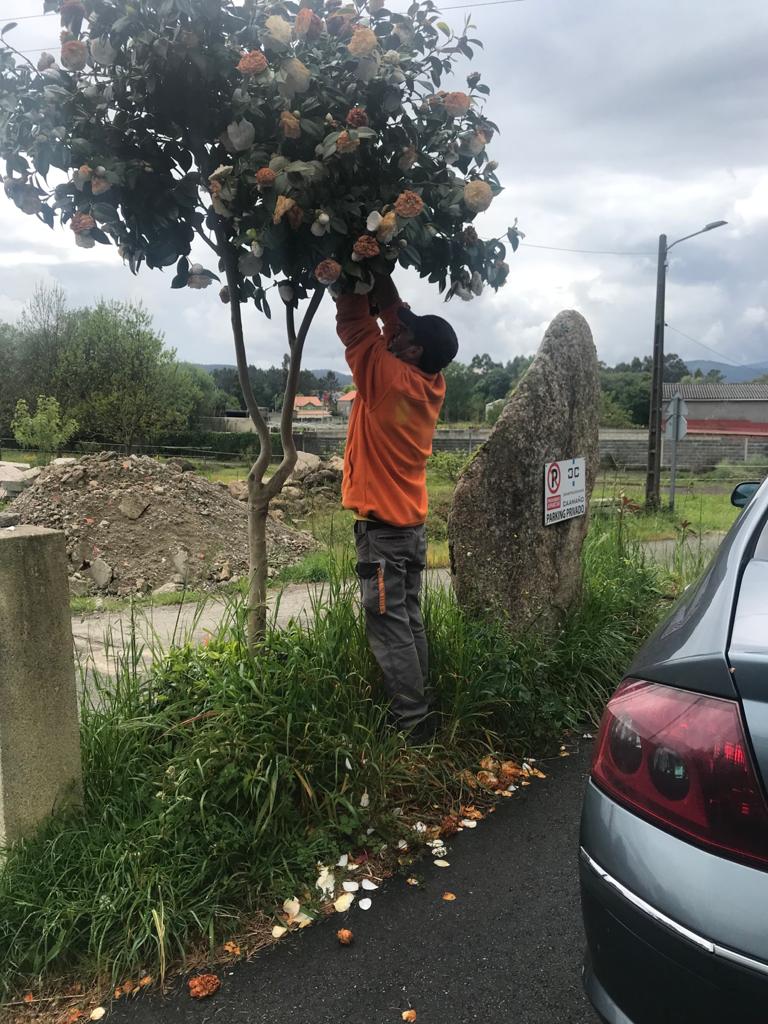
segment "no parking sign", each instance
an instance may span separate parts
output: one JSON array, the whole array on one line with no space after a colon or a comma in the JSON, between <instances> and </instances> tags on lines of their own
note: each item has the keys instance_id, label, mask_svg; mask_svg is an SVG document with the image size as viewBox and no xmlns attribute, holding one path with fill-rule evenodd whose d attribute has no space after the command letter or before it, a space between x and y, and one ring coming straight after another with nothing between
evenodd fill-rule
<instances>
[{"instance_id":1,"label":"no parking sign","mask_svg":"<svg viewBox=\"0 0 768 1024\"><path fill-rule=\"evenodd\" d=\"M546 464L544 468L544 525L551 525L586 514L586 464L584 458L575 458Z\"/></svg>"}]
</instances>

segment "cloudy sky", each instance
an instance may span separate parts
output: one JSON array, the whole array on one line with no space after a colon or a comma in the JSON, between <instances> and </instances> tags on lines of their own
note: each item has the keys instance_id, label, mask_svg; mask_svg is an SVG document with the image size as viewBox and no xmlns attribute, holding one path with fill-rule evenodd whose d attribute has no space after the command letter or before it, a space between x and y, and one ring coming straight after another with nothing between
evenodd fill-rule
<instances>
[{"instance_id":1,"label":"cloudy sky","mask_svg":"<svg viewBox=\"0 0 768 1024\"><path fill-rule=\"evenodd\" d=\"M765 54L768 15L762 0L528 0L483 5L469 8L486 49L475 61L493 90L487 111L503 130L490 147L506 189L478 224L482 233L499 235L517 216L528 243L512 258L509 282L498 294L440 308L441 299L413 275L400 271L400 290L417 311L445 312L458 328L463 361L485 351L500 361L535 351L546 325L561 308L578 308L591 324L600 358L610 363L651 351L658 234L665 231L670 241L721 218L729 225L684 243L671 252L667 297L667 323L667 349L690 359L718 359L738 363L768 359L768 70ZM75 305L103 297L143 301L181 358L204 363L232 363L227 312L213 291L169 291L170 274L153 271L133 279L112 250L78 250L66 231L51 231L21 214L0 194L0 319L14 320L38 281L59 281ZM328 301L307 344L307 366L344 367ZM253 311L247 322L250 362L265 366L282 359L282 332ZM11 37L19 48L56 47L57 18L22 21ZM0 21L42 9L42 0L0 0ZM445 14L457 27L466 12L446 0ZM612 251L623 255L566 252L562 249ZM392 0L393 9L405 8L405 0Z\"/></svg>"}]
</instances>

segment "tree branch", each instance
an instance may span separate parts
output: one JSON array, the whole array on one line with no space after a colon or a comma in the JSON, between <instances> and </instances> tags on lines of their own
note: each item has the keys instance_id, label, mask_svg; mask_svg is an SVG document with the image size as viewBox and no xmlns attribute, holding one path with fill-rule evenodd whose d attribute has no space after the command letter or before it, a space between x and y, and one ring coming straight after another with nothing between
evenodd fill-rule
<instances>
[{"instance_id":1,"label":"tree branch","mask_svg":"<svg viewBox=\"0 0 768 1024\"><path fill-rule=\"evenodd\" d=\"M301 323L291 354L288 377L285 389L280 428L283 456L282 460L275 473L266 484L266 490L270 499L279 493L293 470L297 460L297 453L293 431L293 420L294 404L298 388L304 344L310 327L325 293L325 289L321 287L314 291Z\"/></svg>"},{"instance_id":2,"label":"tree branch","mask_svg":"<svg viewBox=\"0 0 768 1024\"><path fill-rule=\"evenodd\" d=\"M201 239L219 256L219 250L217 246L208 238L202 230L203 229L199 227L195 229L198 236Z\"/></svg>"},{"instance_id":3,"label":"tree branch","mask_svg":"<svg viewBox=\"0 0 768 1024\"><path fill-rule=\"evenodd\" d=\"M292 353L294 349L297 339L296 333L293 303L286 303L286 324L289 346Z\"/></svg>"},{"instance_id":4,"label":"tree branch","mask_svg":"<svg viewBox=\"0 0 768 1024\"><path fill-rule=\"evenodd\" d=\"M268 427L260 411L249 379L239 295L239 272L236 265L234 253L220 220L218 220L215 229L218 245L218 251L224 262L226 278L230 293L230 309L239 381L250 417L256 429L260 443L259 455L249 474L249 480L261 485L264 475L271 461L272 453L271 440Z\"/></svg>"}]
</instances>

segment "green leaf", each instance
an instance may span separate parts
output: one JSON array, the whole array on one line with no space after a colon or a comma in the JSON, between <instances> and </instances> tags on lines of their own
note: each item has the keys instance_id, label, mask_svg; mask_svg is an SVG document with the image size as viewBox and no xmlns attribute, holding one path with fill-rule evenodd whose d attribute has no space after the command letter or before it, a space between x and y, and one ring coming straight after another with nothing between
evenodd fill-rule
<instances>
[{"instance_id":1,"label":"green leaf","mask_svg":"<svg viewBox=\"0 0 768 1024\"><path fill-rule=\"evenodd\" d=\"M12 30L17 27L18 23L16 22L9 22L4 26L0 32L0 36L4 36L8 32Z\"/></svg>"},{"instance_id":2,"label":"green leaf","mask_svg":"<svg viewBox=\"0 0 768 1024\"><path fill-rule=\"evenodd\" d=\"M437 22L436 26L441 32L447 36L451 36L451 30L445 22L441 21Z\"/></svg>"},{"instance_id":3,"label":"green leaf","mask_svg":"<svg viewBox=\"0 0 768 1024\"><path fill-rule=\"evenodd\" d=\"M513 250L513 252L517 251L520 241L518 232L516 228L508 228L507 235Z\"/></svg>"},{"instance_id":4,"label":"green leaf","mask_svg":"<svg viewBox=\"0 0 768 1024\"><path fill-rule=\"evenodd\" d=\"M188 280L188 273L177 273L174 277L171 283L171 289L178 289L186 287Z\"/></svg>"}]
</instances>

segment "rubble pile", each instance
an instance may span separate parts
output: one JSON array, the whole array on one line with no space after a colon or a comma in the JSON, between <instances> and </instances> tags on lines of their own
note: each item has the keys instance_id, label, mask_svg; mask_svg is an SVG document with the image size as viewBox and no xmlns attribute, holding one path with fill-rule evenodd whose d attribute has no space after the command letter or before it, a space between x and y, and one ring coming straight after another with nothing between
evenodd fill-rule
<instances>
[{"instance_id":1,"label":"rubble pile","mask_svg":"<svg viewBox=\"0 0 768 1024\"><path fill-rule=\"evenodd\" d=\"M181 461L160 462L152 458L104 452L78 459L60 459L40 472L36 479L11 505L18 522L64 530L70 566L70 587L74 594L106 593L125 596L132 593L167 592L184 588L209 589L248 574L247 506L232 495L226 485L214 484L190 471L190 465ZM291 528L270 516L267 526L270 575L299 560L317 545L310 535Z\"/></svg>"}]
</instances>

